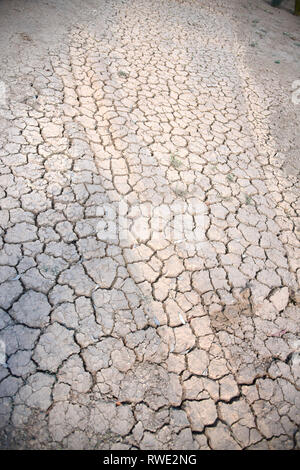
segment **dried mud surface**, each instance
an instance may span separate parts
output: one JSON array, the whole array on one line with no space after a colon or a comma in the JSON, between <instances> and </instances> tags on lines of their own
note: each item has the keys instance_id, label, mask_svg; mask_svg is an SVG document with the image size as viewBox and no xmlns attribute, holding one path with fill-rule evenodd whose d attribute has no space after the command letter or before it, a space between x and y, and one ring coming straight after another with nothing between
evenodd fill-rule
<instances>
[{"instance_id":1,"label":"dried mud surface","mask_svg":"<svg viewBox=\"0 0 300 470\"><path fill-rule=\"evenodd\" d=\"M7 93L0 103L0 339L6 347L6 363L0 366L0 439L2 448L61 449L299 449L300 443L299 232L299 139L300 105L292 104L292 83L300 77L299 18L292 17L288 0L279 11L263 1L222 1L95 0L83 2L53 1L0 1L1 81ZM126 217L131 222L129 235L108 240L102 234L105 207L119 207L119 201L126 201ZM147 220L147 210L164 206L169 212L160 237L154 237L153 218ZM181 240L170 236L180 207L189 222ZM144 219L147 228L141 236L134 237L136 220ZM189 236L197 236L198 222L204 235L200 243L188 243Z\"/></svg>"}]
</instances>

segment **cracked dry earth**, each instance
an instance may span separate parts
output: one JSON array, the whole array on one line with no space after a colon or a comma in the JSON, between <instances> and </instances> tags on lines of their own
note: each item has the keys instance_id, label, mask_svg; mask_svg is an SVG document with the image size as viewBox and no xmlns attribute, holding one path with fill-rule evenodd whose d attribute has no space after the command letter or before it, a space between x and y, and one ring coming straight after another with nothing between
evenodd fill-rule
<instances>
[{"instance_id":1,"label":"cracked dry earth","mask_svg":"<svg viewBox=\"0 0 300 470\"><path fill-rule=\"evenodd\" d=\"M234 14L242 12L243 2L223 2L121 0L87 3L87 16L67 29L63 40L41 57L20 58L6 102L1 104L0 197L1 252L0 257L0 338L6 346L6 364L0 366L0 435L2 448L142 449L300 449L299 278L299 228L297 199L299 192L296 173L285 172L277 153L283 150L271 127L278 95L286 100L285 109L294 112L272 70L261 76L250 68L242 38L248 34L238 23ZM130 230L128 236L105 238L106 206L118 209L118 201L126 201ZM170 217L160 219L161 233L155 237L154 219L147 218L149 208L167 207ZM171 237L179 208L183 209L187 223L181 238ZM135 224L142 220L145 229L135 237ZM188 242L193 233L198 242Z\"/></svg>"}]
</instances>

